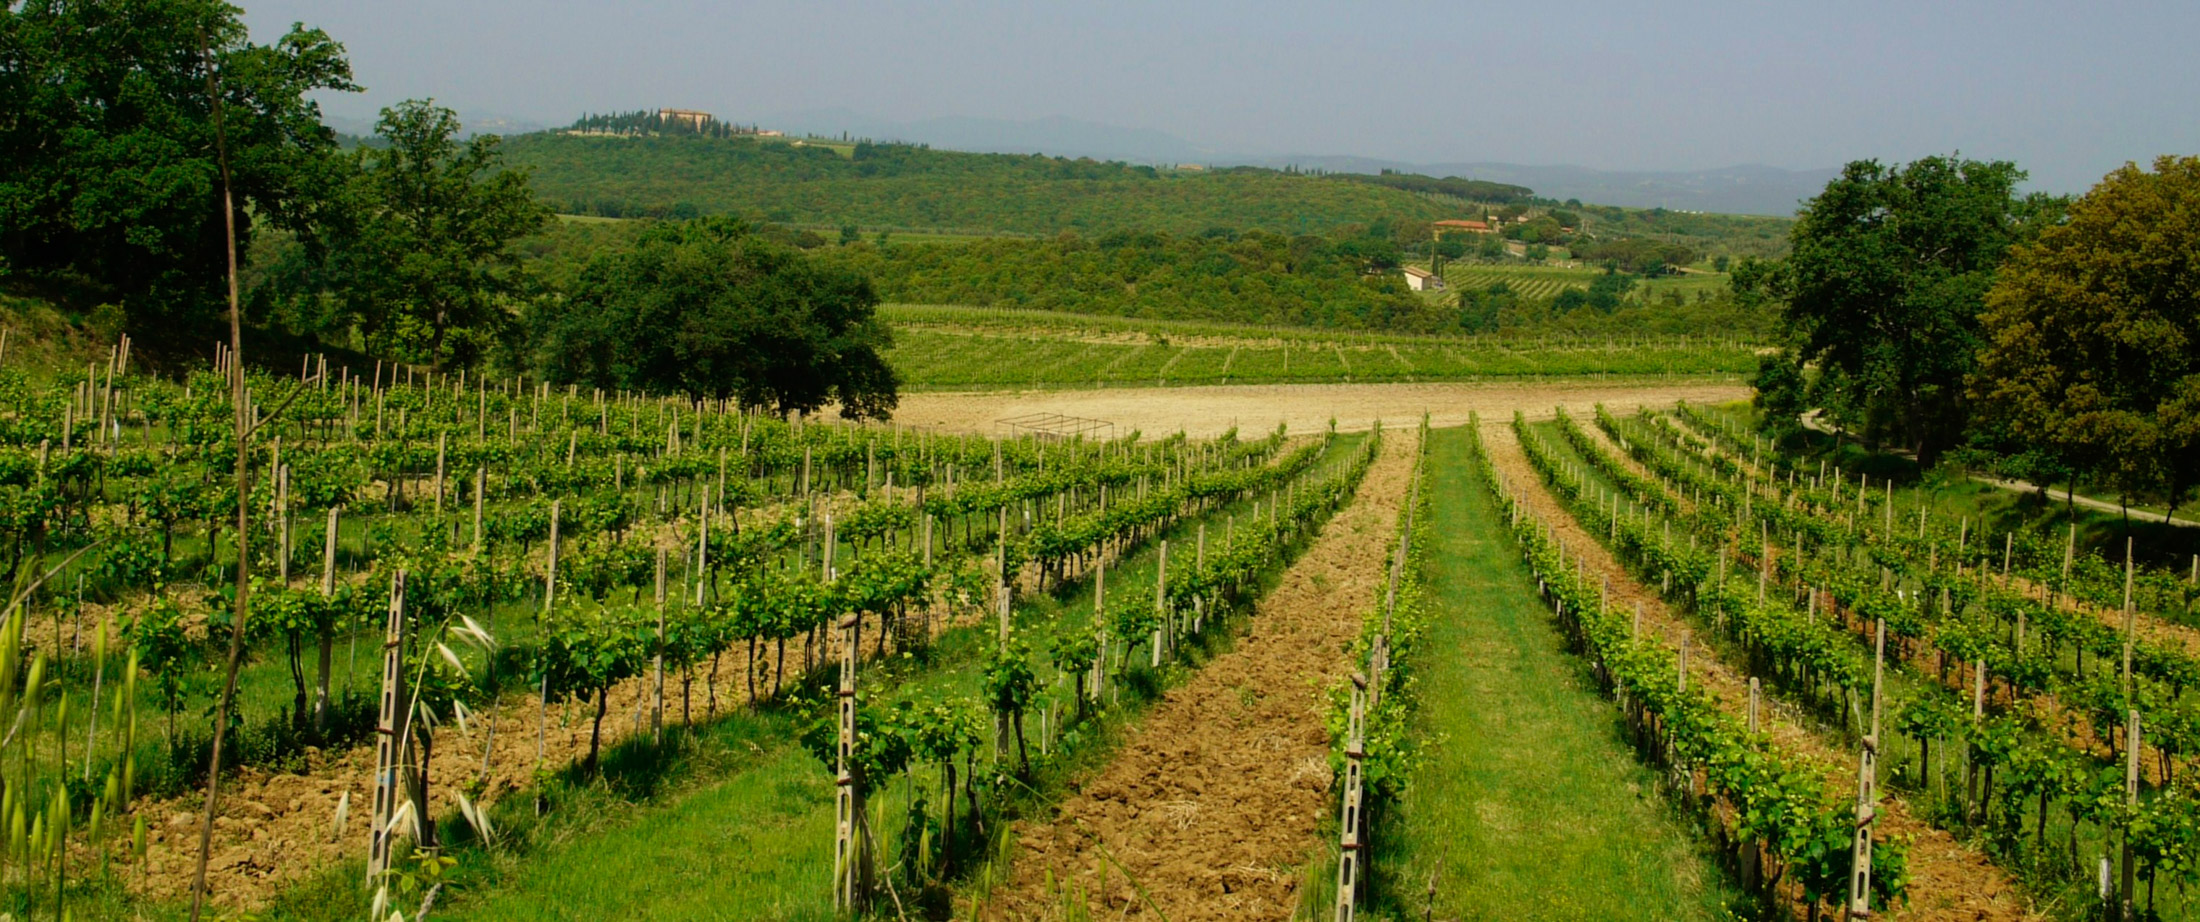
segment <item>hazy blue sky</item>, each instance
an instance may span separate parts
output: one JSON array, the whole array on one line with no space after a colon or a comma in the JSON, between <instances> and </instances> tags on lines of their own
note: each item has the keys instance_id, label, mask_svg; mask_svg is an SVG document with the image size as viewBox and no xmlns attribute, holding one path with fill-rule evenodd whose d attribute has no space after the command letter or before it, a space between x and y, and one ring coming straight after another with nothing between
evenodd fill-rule
<instances>
[{"instance_id":1,"label":"hazy blue sky","mask_svg":"<svg viewBox=\"0 0 2200 922\"><path fill-rule=\"evenodd\" d=\"M360 117L401 98L429 95L454 108L558 124L583 111L688 106L747 123L779 113L842 107L870 117L902 121L944 116L1028 119L1057 116L1167 132L1215 150L1248 154L1352 154L1416 162L1494 161L1620 169L1696 169L1747 163L1814 169L1865 156L1899 159L1947 151L2018 161L2042 188L2075 192L2126 160L2200 151L2200 3L1886 2L1487 3L1015 2L852 3L827 0L617 3L520 0L243 1L257 39L270 40L295 20L323 27L347 46L364 95L326 101L331 114Z\"/></svg>"}]
</instances>

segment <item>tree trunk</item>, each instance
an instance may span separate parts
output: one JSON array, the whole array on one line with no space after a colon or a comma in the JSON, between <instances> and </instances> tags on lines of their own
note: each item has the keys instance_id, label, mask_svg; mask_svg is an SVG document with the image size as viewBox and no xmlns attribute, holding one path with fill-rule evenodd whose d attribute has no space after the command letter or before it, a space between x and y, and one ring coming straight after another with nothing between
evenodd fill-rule
<instances>
[{"instance_id":1,"label":"tree trunk","mask_svg":"<svg viewBox=\"0 0 2200 922\"><path fill-rule=\"evenodd\" d=\"M719 671L723 650L713 653L710 670L706 681L707 699L707 714L711 719L715 717L717 705L716 688L716 678ZM752 675L750 682L751 701L754 697L754 684Z\"/></svg>"},{"instance_id":2,"label":"tree trunk","mask_svg":"<svg viewBox=\"0 0 2200 922\"><path fill-rule=\"evenodd\" d=\"M1026 750L1025 737L1022 721L1023 714L1020 710L1011 715L1011 721L1016 739L1019 759L1024 777L1029 777L1030 773L1028 754Z\"/></svg>"},{"instance_id":3,"label":"tree trunk","mask_svg":"<svg viewBox=\"0 0 2200 922\"><path fill-rule=\"evenodd\" d=\"M584 764L586 774L593 776L596 772L598 763L601 724L606 712L608 686L598 690L596 711L593 720L589 753Z\"/></svg>"},{"instance_id":4,"label":"tree trunk","mask_svg":"<svg viewBox=\"0 0 2200 922\"><path fill-rule=\"evenodd\" d=\"M436 844L437 832L435 820L430 810L429 786L430 782L430 765L433 749L432 731L416 728L415 739L420 752L419 773L413 785L412 798L419 831L419 847L434 848Z\"/></svg>"},{"instance_id":5,"label":"tree trunk","mask_svg":"<svg viewBox=\"0 0 2200 922\"><path fill-rule=\"evenodd\" d=\"M748 696L751 707L755 707L757 701L756 684L756 673L758 669L758 638L752 636L748 640L748 663L746 668ZM714 676L715 670L716 657L714 654Z\"/></svg>"},{"instance_id":6,"label":"tree trunk","mask_svg":"<svg viewBox=\"0 0 2200 922\"><path fill-rule=\"evenodd\" d=\"M285 638L286 657L294 685L294 696L292 718L293 729L304 729L308 724L308 689L303 660L303 635L292 631Z\"/></svg>"}]
</instances>

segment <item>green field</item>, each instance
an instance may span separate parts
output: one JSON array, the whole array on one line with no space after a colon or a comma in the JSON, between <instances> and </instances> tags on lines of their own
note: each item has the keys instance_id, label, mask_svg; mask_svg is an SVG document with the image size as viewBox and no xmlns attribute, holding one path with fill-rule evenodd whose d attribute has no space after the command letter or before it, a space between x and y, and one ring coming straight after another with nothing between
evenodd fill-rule
<instances>
[{"instance_id":1,"label":"green field","mask_svg":"<svg viewBox=\"0 0 2200 922\"><path fill-rule=\"evenodd\" d=\"M1538 299L1554 298L1562 291L1570 288L1586 290L1589 284L1602 271L1597 269L1515 264L1485 264L1460 262L1444 266L1443 276L1452 288L1486 289L1501 282L1523 297Z\"/></svg>"},{"instance_id":2,"label":"green field","mask_svg":"<svg viewBox=\"0 0 2200 922\"><path fill-rule=\"evenodd\" d=\"M1176 323L1095 316L973 308L894 305L881 310L895 329L896 342L888 356L910 389L1066 388L1229 384L1463 381L1558 377L1736 376L1755 368L1756 345L1743 341L1678 337L1612 338L1421 337L1186 322Z\"/></svg>"},{"instance_id":3,"label":"green field","mask_svg":"<svg viewBox=\"0 0 2200 922\"><path fill-rule=\"evenodd\" d=\"M1452 288L1485 289L1501 281L1522 297L1549 300L1568 288L1584 290L1604 271L1596 266L1541 266L1521 264L1457 262L1445 265L1443 275ZM1707 270L1696 270L1677 275L1637 280L1631 299L1658 298L1673 292L1693 300L1699 292L1718 293L1727 287L1728 275Z\"/></svg>"},{"instance_id":4,"label":"green field","mask_svg":"<svg viewBox=\"0 0 2200 922\"><path fill-rule=\"evenodd\" d=\"M1411 728L1429 749L1373 858L1382 871L1372 909L1418 919L1428 906L1426 883L1438 881L1435 917L1478 919L1724 919L1746 899L1697 843L1692 825L1657 797L1658 777L1630 754L1623 725L1554 629L1491 497L1477 485L1465 429L1430 433L1432 544L1422 550L1433 617L1418 675L1422 705Z\"/></svg>"}]
</instances>

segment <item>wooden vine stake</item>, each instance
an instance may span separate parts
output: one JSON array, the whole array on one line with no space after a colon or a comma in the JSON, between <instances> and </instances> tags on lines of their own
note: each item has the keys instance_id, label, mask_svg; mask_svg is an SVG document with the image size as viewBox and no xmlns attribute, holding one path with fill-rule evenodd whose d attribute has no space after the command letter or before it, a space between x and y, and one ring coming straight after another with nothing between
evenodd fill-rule
<instances>
[{"instance_id":1,"label":"wooden vine stake","mask_svg":"<svg viewBox=\"0 0 2200 922\"><path fill-rule=\"evenodd\" d=\"M1107 654L1110 642L1107 636L1107 624L1105 614L1105 559L1095 563L1093 618L1097 653L1092 667L1091 698L1095 703L1100 700L1103 683L1105 679Z\"/></svg>"},{"instance_id":2,"label":"wooden vine stake","mask_svg":"<svg viewBox=\"0 0 2200 922\"><path fill-rule=\"evenodd\" d=\"M477 556L485 549L483 525L484 513L485 475L485 466L477 466L476 475L474 479L473 527L472 531L473 549Z\"/></svg>"},{"instance_id":3,"label":"wooden vine stake","mask_svg":"<svg viewBox=\"0 0 2200 922\"><path fill-rule=\"evenodd\" d=\"M856 717L855 687L858 615L849 613L843 616L838 626L841 636L840 676L838 688L838 732L836 764L836 820L834 890L835 909L852 912L860 908L859 861L856 842L857 816L862 807L852 772Z\"/></svg>"},{"instance_id":4,"label":"wooden vine stake","mask_svg":"<svg viewBox=\"0 0 2200 922\"><path fill-rule=\"evenodd\" d=\"M661 745L663 737L662 729L664 705L664 664L663 657L666 623L666 585L667 551L660 545L657 553L655 575L655 600L657 608L656 647L652 662L654 695L654 706L652 712L652 737L655 744Z\"/></svg>"},{"instance_id":5,"label":"wooden vine stake","mask_svg":"<svg viewBox=\"0 0 2200 922\"><path fill-rule=\"evenodd\" d=\"M1334 919L1338 922L1350 922L1354 919L1356 894L1361 874L1361 813L1363 790L1363 762L1365 755L1365 713L1368 679L1356 672L1352 677L1353 684L1347 737L1345 778L1340 818L1340 854Z\"/></svg>"},{"instance_id":6,"label":"wooden vine stake","mask_svg":"<svg viewBox=\"0 0 2200 922\"><path fill-rule=\"evenodd\" d=\"M403 706L403 613L406 573L401 569L393 573L386 625L383 669L376 736L376 763L367 883L371 888L388 868L394 836L391 821L399 797L402 741L399 737L399 721Z\"/></svg>"},{"instance_id":7,"label":"wooden vine stake","mask_svg":"<svg viewBox=\"0 0 2200 922\"><path fill-rule=\"evenodd\" d=\"M555 596L556 578L560 541L559 523L561 516L562 500L554 500L551 512L548 564L546 571L543 613L547 616L553 608Z\"/></svg>"},{"instance_id":8,"label":"wooden vine stake","mask_svg":"<svg viewBox=\"0 0 2200 922\"><path fill-rule=\"evenodd\" d=\"M435 483L434 512L439 516L443 513L446 488L446 464L447 432L438 432Z\"/></svg>"},{"instance_id":9,"label":"wooden vine stake","mask_svg":"<svg viewBox=\"0 0 2200 922\"><path fill-rule=\"evenodd\" d=\"M1166 580L1168 556L1168 543L1165 539L1160 542L1156 577L1154 603L1156 619L1151 646L1151 667L1157 669L1162 665L1163 649L1168 636L1167 627L1171 617L1167 609L1166 590Z\"/></svg>"},{"instance_id":10,"label":"wooden vine stake","mask_svg":"<svg viewBox=\"0 0 2200 922\"><path fill-rule=\"evenodd\" d=\"M2142 746L2141 730L2138 711L2134 708L2127 711L2126 740L2126 765L2125 790L2127 811L2136 811L2140 777L2139 756ZM2133 910L2136 896L2135 858L2128 828L2122 838L2119 919L2129 920L2138 918Z\"/></svg>"},{"instance_id":11,"label":"wooden vine stake","mask_svg":"<svg viewBox=\"0 0 2200 922\"><path fill-rule=\"evenodd\" d=\"M324 634L318 643L318 682L315 709L316 732L325 731L330 695L332 640ZM335 596L335 570L340 510L340 506L332 506L328 512L325 534L321 594L325 600Z\"/></svg>"},{"instance_id":12,"label":"wooden vine stake","mask_svg":"<svg viewBox=\"0 0 2200 922\"><path fill-rule=\"evenodd\" d=\"M1206 525L1203 520L1198 526L1195 553L1195 573L1204 572L1204 565L1206 541ZM1193 598L1192 633L1197 634L1202 632L1205 610L1204 597L1196 594Z\"/></svg>"},{"instance_id":13,"label":"wooden vine stake","mask_svg":"<svg viewBox=\"0 0 2200 922\"><path fill-rule=\"evenodd\" d=\"M1880 618L1875 630L1875 658L1870 731L1861 745L1857 785L1856 819L1848 918L1852 920L1870 919L1872 836L1876 815L1876 764L1880 727L1885 636L1885 621Z\"/></svg>"},{"instance_id":14,"label":"wooden vine stake","mask_svg":"<svg viewBox=\"0 0 2200 922\"><path fill-rule=\"evenodd\" d=\"M2126 701L2130 701L2133 691L2131 675L2134 629L2132 539L2127 536L2125 589L2124 596L2124 641L2121 685ZM2126 743L2126 809L2135 812L2140 778L2138 761L2141 748L2139 712L2135 708L2127 710ZM2135 860L2128 828L2123 837L2121 852L2122 864L2120 899L2119 903L2120 919L2133 919L2135 898Z\"/></svg>"}]
</instances>

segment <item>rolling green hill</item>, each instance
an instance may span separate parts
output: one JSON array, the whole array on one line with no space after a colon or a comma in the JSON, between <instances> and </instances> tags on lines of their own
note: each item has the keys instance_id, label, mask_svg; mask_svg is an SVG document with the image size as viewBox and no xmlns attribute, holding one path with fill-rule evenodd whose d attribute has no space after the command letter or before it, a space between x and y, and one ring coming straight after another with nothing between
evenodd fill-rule
<instances>
[{"instance_id":1,"label":"rolling green hill","mask_svg":"<svg viewBox=\"0 0 2200 922\"><path fill-rule=\"evenodd\" d=\"M1036 234L1133 229L1191 235L1213 228L1260 229L1290 234L1321 233L1345 224L1433 220L1461 216L1458 205L1382 185L1266 169L1168 170L1118 163L1027 155L959 153L901 144L859 144L847 152L775 139L665 136L614 137L540 133L507 138L503 147L508 163L533 169L537 194L561 212L609 216L681 216L728 213L790 224L855 224L871 227L983 230Z\"/></svg>"},{"instance_id":2,"label":"rolling green hill","mask_svg":"<svg viewBox=\"0 0 2200 922\"><path fill-rule=\"evenodd\" d=\"M1091 239L1069 234L1047 239L997 238L952 245L876 247L868 243L814 249L817 258L870 277L883 299L896 302L1013 307L1161 319L1197 320L1427 333L1459 331L1457 312L1412 294L1396 272L1366 273L1361 237L1340 241L1259 233L1224 236L1183 236L1146 232L1114 232Z\"/></svg>"}]
</instances>

